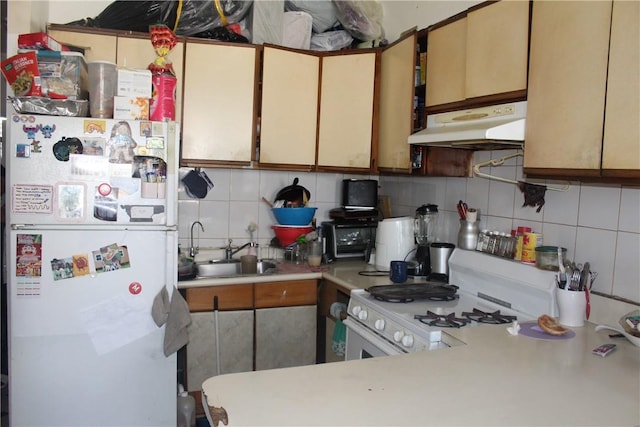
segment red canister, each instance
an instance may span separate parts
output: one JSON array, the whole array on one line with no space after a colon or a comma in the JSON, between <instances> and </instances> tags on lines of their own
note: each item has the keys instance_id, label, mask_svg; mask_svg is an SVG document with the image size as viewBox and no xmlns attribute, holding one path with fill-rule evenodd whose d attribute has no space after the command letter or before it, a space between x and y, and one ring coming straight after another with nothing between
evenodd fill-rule
<instances>
[{"instance_id":1,"label":"red canister","mask_svg":"<svg viewBox=\"0 0 640 427\"><path fill-rule=\"evenodd\" d=\"M176 92L177 81L176 77L169 74L164 74L160 75L152 75L152 97L150 103L150 120L155 121L171 121L175 120L175 114Z\"/></svg>"}]
</instances>

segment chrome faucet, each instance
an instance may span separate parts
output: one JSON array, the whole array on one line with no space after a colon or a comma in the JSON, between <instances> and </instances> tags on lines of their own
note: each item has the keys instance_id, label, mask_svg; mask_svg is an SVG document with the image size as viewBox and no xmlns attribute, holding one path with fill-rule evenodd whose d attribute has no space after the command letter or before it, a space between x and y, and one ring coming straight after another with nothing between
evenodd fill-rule
<instances>
[{"instance_id":1,"label":"chrome faucet","mask_svg":"<svg viewBox=\"0 0 640 427\"><path fill-rule=\"evenodd\" d=\"M231 246L232 240L233 239L229 239L227 247L223 248L225 249L225 259L227 260L231 260L233 256L234 255L240 251L248 246L255 247L257 247L257 243L256 243L252 241L248 242L241 246L235 249Z\"/></svg>"},{"instance_id":2,"label":"chrome faucet","mask_svg":"<svg viewBox=\"0 0 640 427\"><path fill-rule=\"evenodd\" d=\"M204 232L204 228L201 222L200 221L196 221L191 224L190 240L190 247L189 254L191 258L194 258L195 256L199 251L199 247L195 247L193 243L193 237L194 227L196 224L200 225L202 232Z\"/></svg>"}]
</instances>

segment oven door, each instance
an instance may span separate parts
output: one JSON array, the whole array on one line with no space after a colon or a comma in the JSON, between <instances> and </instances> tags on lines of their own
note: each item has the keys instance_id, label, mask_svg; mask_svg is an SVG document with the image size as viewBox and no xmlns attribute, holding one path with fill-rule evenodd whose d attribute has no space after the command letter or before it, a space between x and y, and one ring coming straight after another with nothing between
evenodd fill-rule
<instances>
[{"instance_id":1,"label":"oven door","mask_svg":"<svg viewBox=\"0 0 640 427\"><path fill-rule=\"evenodd\" d=\"M357 322L349 318L343 320L346 327L346 349L345 360L355 360L401 354L405 353L404 351L388 342L388 341L376 334L368 330Z\"/></svg>"}]
</instances>

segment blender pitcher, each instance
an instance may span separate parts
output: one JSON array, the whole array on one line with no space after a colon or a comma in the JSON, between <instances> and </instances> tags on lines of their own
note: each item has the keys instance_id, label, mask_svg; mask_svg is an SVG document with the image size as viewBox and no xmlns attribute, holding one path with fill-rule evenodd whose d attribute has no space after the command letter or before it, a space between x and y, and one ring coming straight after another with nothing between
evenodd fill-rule
<instances>
[{"instance_id":1,"label":"blender pitcher","mask_svg":"<svg viewBox=\"0 0 640 427\"><path fill-rule=\"evenodd\" d=\"M426 276L430 274L431 270L429 245L435 240L435 229L437 225L438 213L437 205L433 204L428 204L420 206L416 211L414 222L414 234L417 245L415 258L416 264L413 276Z\"/></svg>"}]
</instances>

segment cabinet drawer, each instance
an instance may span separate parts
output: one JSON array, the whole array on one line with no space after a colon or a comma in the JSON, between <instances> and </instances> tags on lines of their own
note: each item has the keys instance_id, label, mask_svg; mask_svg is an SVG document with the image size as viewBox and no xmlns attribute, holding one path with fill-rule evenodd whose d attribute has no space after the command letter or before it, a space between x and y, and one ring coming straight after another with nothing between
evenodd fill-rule
<instances>
[{"instance_id":1,"label":"cabinet drawer","mask_svg":"<svg viewBox=\"0 0 640 427\"><path fill-rule=\"evenodd\" d=\"M271 282L269 283L259 283L255 285L255 308L282 307L286 306L315 305L317 302L317 280L299 280L297 281Z\"/></svg>"},{"instance_id":2,"label":"cabinet drawer","mask_svg":"<svg viewBox=\"0 0 640 427\"><path fill-rule=\"evenodd\" d=\"M245 285L235 285L219 286L196 288L190 288L186 290L186 300L191 312L210 311L214 310L213 303L214 297L218 296L219 310L253 309L253 284L247 284Z\"/></svg>"}]
</instances>

